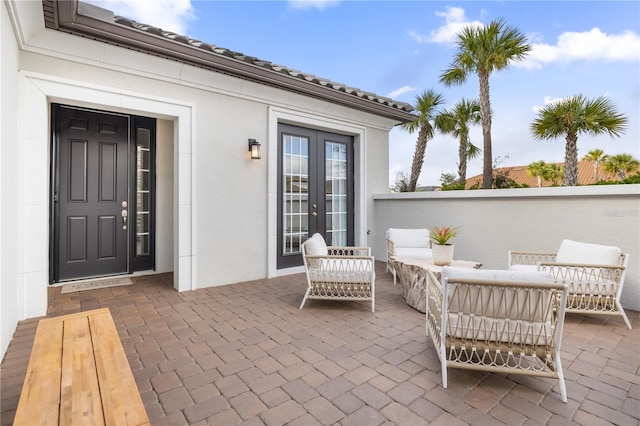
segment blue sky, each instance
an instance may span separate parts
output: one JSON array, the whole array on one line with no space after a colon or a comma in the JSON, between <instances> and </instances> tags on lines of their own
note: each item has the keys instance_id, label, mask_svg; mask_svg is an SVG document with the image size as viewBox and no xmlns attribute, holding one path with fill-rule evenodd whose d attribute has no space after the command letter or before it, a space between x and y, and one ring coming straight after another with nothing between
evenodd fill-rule
<instances>
[{"instance_id":1,"label":"blue sky","mask_svg":"<svg viewBox=\"0 0 640 426\"><path fill-rule=\"evenodd\" d=\"M500 17L526 35L533 48L526 60L491 76L490 85L493 114L493 158L501 157L503 166L526 165L535 161L560 162L564 160L564 138L547 141L535 141L529 130L530 123L538 116L536 110L550 101L577 94L592 98L606 95L629 120L627 131L622 137L580 135L578 141L579 157L598 147L608 154L628 153L640 160L640 2L635 1L352 1L213 1L165 0L91 0L96 4L133 19L318 76L412 104L419 93L431 88L443 94L448 108L462 98L478 98L478 79L471 75L465 85L449 88L438 83L440 74L449 66L455 51L455 32L465 25L482 25ZM419 185L438 185L442 172L457 173L457 141L448 136L437 135L429 142ZM417 135L397 128L390 133L390 183L398 172L409 173ZM468 177L482 173L482 158L469 162ZM482 147L481 129L478 125L471 133L472 143Z\"/></svg>"}]
</instances>

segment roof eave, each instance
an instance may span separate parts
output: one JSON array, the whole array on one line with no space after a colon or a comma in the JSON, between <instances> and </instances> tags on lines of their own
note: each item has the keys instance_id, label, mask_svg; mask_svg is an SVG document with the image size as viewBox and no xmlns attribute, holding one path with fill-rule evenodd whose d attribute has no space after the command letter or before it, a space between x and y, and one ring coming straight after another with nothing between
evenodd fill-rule
<instances>
[{"instance_id":1,"label":"roof eave","mask_svg":"<svg viewBox=\"0 0 640 426\"><path fill-rule=\"evenodd\" d=\"M244 79L289 91L398 121L402 123L414 120L415 116L408 111L386 105L318 84L307 81L302 73L299 78L235 59L214 54L198 47L162 37L82 13L78 13L79 0L53 0L56 29L151 54Z\"/></svg>"}]
</instances>

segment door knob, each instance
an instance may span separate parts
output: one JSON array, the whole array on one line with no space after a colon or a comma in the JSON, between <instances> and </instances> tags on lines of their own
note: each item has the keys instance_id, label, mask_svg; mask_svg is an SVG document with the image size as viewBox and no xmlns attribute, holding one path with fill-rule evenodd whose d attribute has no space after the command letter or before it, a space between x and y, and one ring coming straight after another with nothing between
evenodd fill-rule
<instances>
[{"instance_id":1,"label":"door knob","mask_svg":"<svg viewBox=\"0 0 640 426\"><path fill-rule=\"evenodd\" d=\"M316 216L319 214L316 212L312 212L311 215L315 217Z\"/></svg>"}]
</instances>

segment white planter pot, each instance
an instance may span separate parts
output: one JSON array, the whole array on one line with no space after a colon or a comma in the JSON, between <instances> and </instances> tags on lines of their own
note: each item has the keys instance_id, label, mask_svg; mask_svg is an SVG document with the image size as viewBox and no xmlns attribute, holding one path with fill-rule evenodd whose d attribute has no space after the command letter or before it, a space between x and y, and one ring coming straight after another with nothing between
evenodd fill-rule
<instances>
[{"instance_id":1,"label":"white planter pot","mask_svg":"<svg viewBox=\"0 0 640 426\"><path fill-rule=\"evenodd\" d=\"M450 265L453 259L454 247L455 246L451 244L445 245L432 244L432 251L433 261L435 265L439 265L441 266L446 265Z\"/></svg>"}]
</instances>

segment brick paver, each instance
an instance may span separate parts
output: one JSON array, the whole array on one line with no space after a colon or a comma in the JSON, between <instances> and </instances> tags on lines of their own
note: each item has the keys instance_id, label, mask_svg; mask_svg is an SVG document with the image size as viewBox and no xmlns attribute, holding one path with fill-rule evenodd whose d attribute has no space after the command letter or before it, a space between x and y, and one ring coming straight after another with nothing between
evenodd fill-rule
<instances>
[{"instance_id":1,"label":"brick paver","mask_svg":"<svg viewBox=\"0 0 640 426\"><path fill-rule=\"evenodd\" d=\"M105 307L110 309L152 424L338 425L499 424L519 425L532 424L638 424L640 420L640 312L626 311L635 327L629 331L619 317L570 315L566 316L562 355L569 402L561 403L557 380L449 369L449 388L442 389L439 359L424 329L425 316L404 303L401 285L394 285L382 262L377 263L375 314L366 302L309 301L301 311L298 307L306 285L304 274L178 293L173 289L171 273L134 278L134 285L63 294L58 286L49 288L49 316ZM20 321L0 368L0 426L12 424L39 319Z\"/></svg>"}]
</instances>

